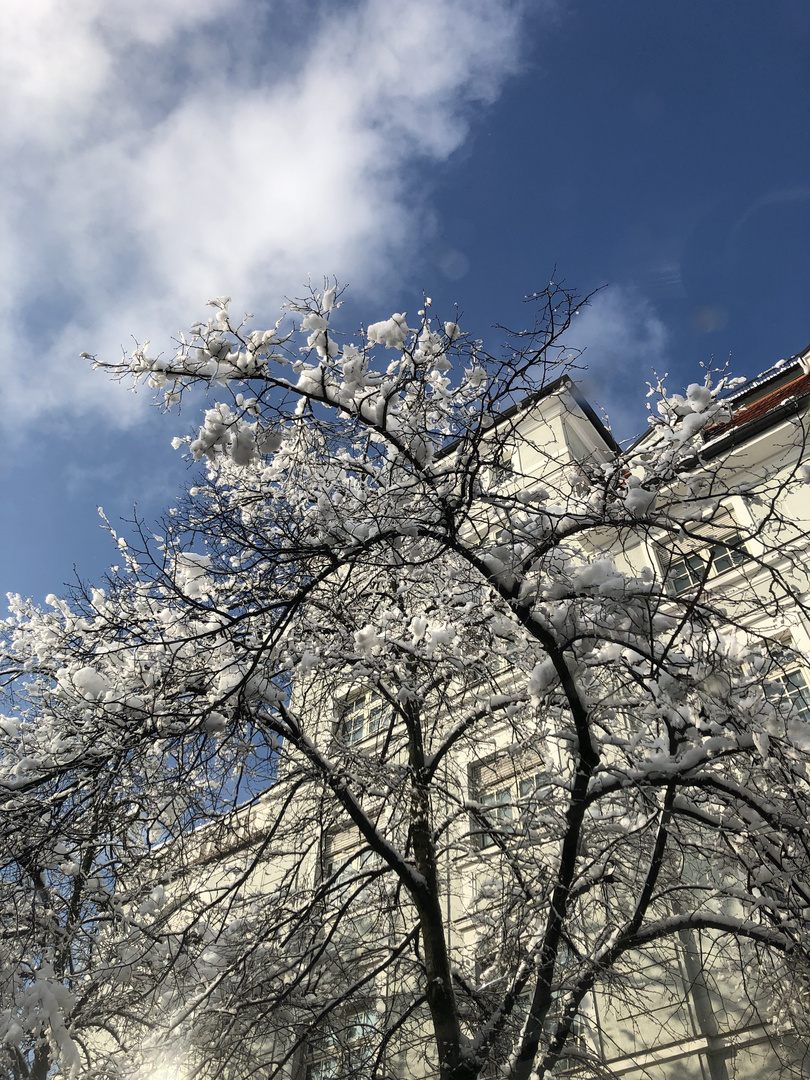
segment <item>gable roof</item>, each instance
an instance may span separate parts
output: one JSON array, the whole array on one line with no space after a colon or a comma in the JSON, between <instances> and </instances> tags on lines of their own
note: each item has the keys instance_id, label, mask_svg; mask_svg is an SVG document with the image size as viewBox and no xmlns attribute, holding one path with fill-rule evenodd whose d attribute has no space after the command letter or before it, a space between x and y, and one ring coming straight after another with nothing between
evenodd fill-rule
<instances>
[{"instance_id":1,"label":"gable roof","mask_svg":"<svg viewBox=\"0 0 810 1080\"><path fill-rule=\"evenodd\" d=\"M490 431L496 431L498 427L522 413L529 414L532 408L545 398L564 391L568 392L609 450L617 452L620 448L609 428L606 427L594 409L580 391L576 383L566 373L562 375L521 399L517 400L494 417ZM456 438L446 444L436 455L437 459L449 456L461 445L462 439Z\"/></svg>"}]
</instances>

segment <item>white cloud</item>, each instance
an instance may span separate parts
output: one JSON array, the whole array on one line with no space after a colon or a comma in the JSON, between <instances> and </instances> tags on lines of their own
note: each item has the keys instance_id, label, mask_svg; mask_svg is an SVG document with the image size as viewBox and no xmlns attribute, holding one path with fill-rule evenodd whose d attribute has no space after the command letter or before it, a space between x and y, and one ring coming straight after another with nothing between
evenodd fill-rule
<instances>
[{"instance_id":1,"label":"white cloud","mask_svg":"<svg viewBox=\"0 0 810 1080\"><path fill-rule=\"evenodd\" d=\"M252 0L8 0L0 46L0 99L11 103L0 136L5 167L0 227L6 260L0 274L6 312L0 372L16 416L29 419L44 411L105 407L120 414L126 400L74 358L84 349L111 357L132 332L165 343L171 333L197 319L208 296L226 292L251 311L273 311L284 293L295 289L308 274L337 273L361 292L381 287L397 259L406 258L419 238L419 200L414 177L419 160L444 160L464 141L472 109L493 100L518 58L521 8L508 0L412 0L395 6L386 0L359 0L353 6L311 2L258 5Z\"/></svg>"},{"instance_id":2,"label":"white cloud","mask_svg":"<svg viewBox=\"0 0 810 1080\"><path fill-rule=\"evenodd\" d=\"M634 288L613 285L598 292L590 303L581 309L565 339L567 345L584 351L580 362L587 366L587 374L579 381L585 396L607 409L616 437L627 438L639 433L639 423L644 414L643 405L647 382L651 381L654 370L664 375L667 364L667 330L651 302Z\"/></svg>"}]
</instances>

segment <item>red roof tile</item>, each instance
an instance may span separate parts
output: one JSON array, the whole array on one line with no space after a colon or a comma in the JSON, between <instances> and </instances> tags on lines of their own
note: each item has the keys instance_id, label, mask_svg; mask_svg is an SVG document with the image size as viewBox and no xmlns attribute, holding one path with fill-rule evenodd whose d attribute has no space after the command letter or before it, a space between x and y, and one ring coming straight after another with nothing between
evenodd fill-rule
<instances>
[{"instance_id":1,"label":"red roof tile","mask_svg":"<svg viewBox=\"0 0 810 1080\"><path fill-rule=\"evenodd\" d=\"M810 393L810 374L801 374L795 379L756 399L749 404L741 406L734 411L731 420L712 428L708 434L712 437L730 429L742 426L759 417L763 416L790 399Z\"/></svg>"}]
</instances>

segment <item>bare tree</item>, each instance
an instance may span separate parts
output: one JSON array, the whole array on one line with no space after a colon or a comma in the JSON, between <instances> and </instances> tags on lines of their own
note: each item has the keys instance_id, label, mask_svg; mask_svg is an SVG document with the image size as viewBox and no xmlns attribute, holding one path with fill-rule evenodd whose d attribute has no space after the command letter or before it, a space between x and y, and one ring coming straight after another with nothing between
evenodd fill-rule
<instances>
[{"instance_id":1,"label":"bare tree","mask_svg":"<svg viewBox=\"0 0 810 1080\"><path fill-rule=\"evenodd\" d=\"M59 892L65 915L45 939L17 931L65 869L27 853L6 863L24 897L3 909L24 983L7 992L11 1075L37 1076L64 1056L59 1024L83 1068L156 1069L165 1061L190 1076L383 1076L406 1072L467 1080L494 1072L519 1080L565 1065L601 1072L600 1054L579 1036L599 993L631 1002L648 961L671 989L693 959L705 994L728 965L754 996L756 983L807 985L808 727L798 711L795 628L806 624L806 524L798 520L805 430L796 408L773 461L742 457L721 377L669 397L660 385L649 434L623 451L574 388L564 337L578 298L554 284L540 298L533 330L512 336L501 360L423 308L413 329L398 313L344 344L335 326L339 294L335 286L291 304L291 323L263 333L231 320L225 298L168 360L138 349L111 370L164 390L167 407L199 383L218 393L196 437L175 440L207 469L155 534L139 523L119 543L121 566L105 584L42 612L18 603L5 652L21 703L6 725L2 782L26 852L38 851L31 801L41 800L40 824L76 864L71 879L92 904L71 912L68 890ZM37 1029L19 1002L49 964L66 997ZM88 945L82 967L52 967L61 941L75 951L88 934L105 945L103 962ZM82 1042L78 984L93 988L95 1034ZM104 904L96 906L99 853L109 850ZM126 1031L115 1026L120 996L102 989L125 985Z\"/></svg>"}]
</instances>

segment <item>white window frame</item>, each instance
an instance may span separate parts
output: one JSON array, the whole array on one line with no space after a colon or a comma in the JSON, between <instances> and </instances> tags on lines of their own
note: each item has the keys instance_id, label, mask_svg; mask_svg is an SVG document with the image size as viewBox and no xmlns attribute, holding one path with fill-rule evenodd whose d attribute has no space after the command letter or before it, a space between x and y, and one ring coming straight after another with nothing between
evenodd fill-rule
<instances>
[{"instance_id":1,"label":"white window frame","mask_svg":"<svg viewBox=\"0 0 810 1080\"><path fill-rule=\"evenodd\" d=\"M656 542L656 556L659 563L665 588L674 597L681 597L730 570L744 565L751 557L738 523L729 509L722 507L714 519L698 527L688 540L665 537Z\"/></svg>"},{"instance_id":2,"label":"white window frame","mask_svg":"<svg viewBox=\"0 0 810 1080\"><path fill-rule=\"evenodd\" d=\"M583 1057L589 1050L588 1023L580 1008L572 1023L567 1043L552 1072L561 1073L581 1067ZM506 971L485 983L482 976L491 968L496 965L498 954L487 940L479 939L476 950L475 965L475 982L479 990L483 990L486 986L501 982L510 977ZM525 988L516 1001L513 1016L519 1022L525 1020L531 1006L532 988ZM547 1034L552 1034L559 1018L552 1015L546 1019L545 1029ZM560 945L560 958L564 959L566 948ZM559 997L560 991L554 991L551 998L556 1001Z\"/></svg>"},{"instance_id":3,"label":"white window frame","mask_svg":"<svg viewBox=\"0 0 810 1080\"><path fill-rule=\"evenodd\" d=\"M339 709L338 734L340 742L347 746L355 746L371 736L375 736L391 717L391 706L376 689L368 688L342 702Z\"/></svg>"},{"instance_id":4,"label":"white window frame","mask_svg":"<svg viewBox=\"0 0 810 1080\"><path fill-rule=\"evenodd\" d=\"M798 657L790 655L795 650L788 638L779 644L779 651L784 650L784 659L778 655L772 656L775 664L764 676L763 689L768 700L778 708L783 708L786 698L794 715L804 722L810 724L810 679L806 668Z\"/></svg>"},{"instance_id":5,"label":"white window frame","mask_svg":"<svg viewBox=\"0 0 810 1080\"><path fill-rule=\"evenodd\" d=\"M324 881L335 877L333 888L334 894L343 896L352 884L357 883L358 877L365 871L375 869L381 865L380 857L373 851L367 848L357 851L349 847L339 850L333 850L333 841L330 840L324 864Z\"/></svg>"},{"instance_id":6,"label":"white window frame","mask_svg":"<svg viewBox=\"0 0 810 1080\"><path fill-rule=\"evenodd\" d=\"M363 1075L363 1070L367 1070L373 1058L374 1050L365 1040L377 1030L378 1014L371 1004L367 1008L356 1008L347 1013L343 1019L344 1026L338 1031L333 1031L313 1040L308 1048L305 1074L306 1080L331 1080L338 1076Z\"/></svg>"},{"instance_id":7,"label":"white window frame","mask_svg":"<svg viewBox=\"0 0 810 1080\"><path fill-rule=\"evenodd\" d=\"M534 768L522 769L508 758L502 756L470 764L468 771L468 781L471 800L484 809L483 814L491 824L491 828L486 828L481 821L482 811L471 813L470 833L474 850L482 851L497 844L497 835L510 835L522 826L531 827L531 808L539 802L539 791L550 784L550 776L539 762ZM508 769L498 768L499 764L506 765Z\"/></svg>"},{"instance_id":8,"label":"white window frame","mask_svg":"<svg viewBox=\"0 0 810 1080\"><path fill-rule=\"evenodd\" d=\"M497 448L493 459L488 467L489 488L493 491L498 492L513 482L516 477L515 459L516 453L516 448L511 442L507 442Z\"/></svg>"}]
</instances>

